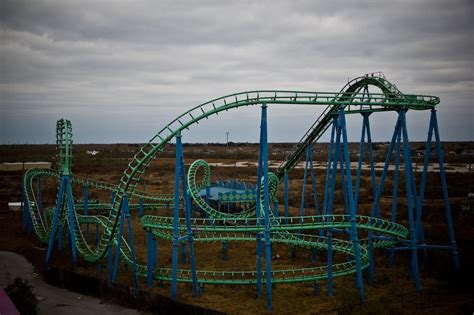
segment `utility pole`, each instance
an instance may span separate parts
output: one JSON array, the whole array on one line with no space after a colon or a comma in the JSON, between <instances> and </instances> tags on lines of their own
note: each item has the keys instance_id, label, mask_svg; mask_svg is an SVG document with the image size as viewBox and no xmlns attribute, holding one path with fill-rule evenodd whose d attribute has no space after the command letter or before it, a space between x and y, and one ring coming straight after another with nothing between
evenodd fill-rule
<instances>
[{"instance_id":1,"label":"utility pole","mask_svg":"<svg viewBox=\"0 0 474 315\"><path fill-rule=\"evenodd\" d=\"M469 167L469 186L470 186L469 191L470 195L472 192L472 180L471 171L472 169L471 164L471 160L469 163L468 169Z\"/></svg>"},{"instance_id":2,"label":"utility pole","mask_svg":"<svg viewBox=\"0 0 474 315\"><path fill-rule=\"evenodd\" d=\"M229 133L227 130L226 135L226 143L228 147L229 145Z\"/></svg>"}]
</instances>

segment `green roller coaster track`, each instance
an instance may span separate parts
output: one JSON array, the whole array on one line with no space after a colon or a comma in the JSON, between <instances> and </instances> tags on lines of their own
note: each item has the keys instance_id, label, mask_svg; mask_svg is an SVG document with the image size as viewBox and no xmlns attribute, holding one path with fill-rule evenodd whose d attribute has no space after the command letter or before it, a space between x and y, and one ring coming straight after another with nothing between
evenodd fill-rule
<instances>
[{"instance_id":1,"label":"green roller coaster track","mask_svg":"<svg viewBox=\"0 0 474 315\"><path fill-rule=\"evenodd\" d=\"M440 102L437 96L403 94L381 74L372 74L359 77L351 81L339 92L286 91L282 90L260 90L237 93L214 99L190 109L167 124L142 147L138 151L126 168L117 186L77 177L70 173L72 154L72 131L70 122L62 118L57 124L57 144L60 164L58 171L39 169L28 170L24 177L25 200L31 205L30 214L34 231L40 241L47 243L50 237L51 224L44 213L37 206L33 179L39 176L58 178L63 175L71 176L72 183L115 192L116 197L111 204L96 205L97 209L110 209L103 215L84 215L80 213L81 203L74 204L74 236L80 256L88 262L98 262L103 258L111 245L118 244L117 230L124 197L141 198L158 208L165 203L173 203L173 194L163 195L154 195L136 189L150 162L179 134L211 116L240 107L257 105L286 106L308 105L313 106L325 106L324 110L277 169L275 173L270 175L270 195L274 198L278 190L280 181L285 173L290 173L304 155L306 147L316 142L332 124L332 118L343 107L345 114L407 110L431 110ZM197 160L189 168L187 180L190 195L196 205L208 214L208 219L191 219L194 242L255 241L255 234L264 230L263 226L259 225L255 216L255 206L242 213L230 214L218 211L198 196L198 192L210 182L210 168L204 160ZM287 222L272 215L271 222L271 242L324 250L328 247L328 238L312 234L301 234L302 231L312 232L330 228L350 230L351 223L348 215L322 215L318 216L290 217ZM375 240L375 247L389 248L399 241L407 238L408 230L402 225L378 218L358 215L356 219L357 229L378 232L389 237L385 240ZM228 271L198 270L197 275L200 283L221 284L256 284L256 271ZM326 278L328 265L314 267L272 271L272 283L315 281ZM151 231L156 238L171 240L173 236L173 217L146 215L140 219L144 231ZM103 232L97 245L93 248L86 240L80 225L91 223L101 225ZM334 277L354 273L356 268L354 259L332 265ZM350 256L354 255L353 243L340 239L333 239L333 250ZM153 271L154 279L171 281L171 268L156 267ZM131 249L125 238L119 243L124 263L132 264ZM362 269L368 266L367 240L361 240L361 257ZM191 270L179 268L177 281L182 282L192 282ZM141 275L147 275L147 266L139 264L136 271ZM368 93L367 86L376 86L382 93ZM184 219L179 219L179 231L185 231ZM69 219L67 215L61 215L60 219L66 226ZM200 172L203 179L197 182ZM264 203L262 192L260 202ZM66 205L62 205L63 213Z\"/></svg>"}]
</instances>

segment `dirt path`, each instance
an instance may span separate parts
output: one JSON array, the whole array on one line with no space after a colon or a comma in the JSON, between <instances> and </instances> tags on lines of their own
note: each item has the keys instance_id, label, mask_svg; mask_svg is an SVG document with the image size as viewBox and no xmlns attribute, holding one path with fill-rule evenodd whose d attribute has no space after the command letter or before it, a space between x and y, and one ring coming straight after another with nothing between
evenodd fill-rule
<instances>
[{"instance_id":1,"label":"dirt path","mask_svg":"<svg viewBox=\"0 0 474 315\"><path fill-rule=\"evenodd\" d=\"M0 287L6 287L9 281L13 280L17 276L29 281L33 288L34 292L40 301L39 306L39 314L99 314L103 315L110 314L140 314L138 311L115 305L102 303L99 299L83 295L50 285L45 283L40 275L34 273L32 265L22 256L12 252L0 251Z\"/></svg>"}]
</instances>

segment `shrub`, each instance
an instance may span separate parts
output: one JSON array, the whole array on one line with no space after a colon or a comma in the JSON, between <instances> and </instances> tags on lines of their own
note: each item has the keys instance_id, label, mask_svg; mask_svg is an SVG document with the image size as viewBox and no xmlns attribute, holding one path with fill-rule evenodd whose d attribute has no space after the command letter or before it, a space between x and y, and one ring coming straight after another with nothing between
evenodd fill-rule
<instances>
[{"instance_id":1,"label":"shrub","mask_svg":"<svg viewBox=\"0 0 474 315\"><path fill-rule=\"evenodd\" d=\"M5 291L16 307L21 314L37 314L37 310L38 300L33 292L32 287L28 282L19 277L17 277L6 287Z\"/></svg>"}]
</instances>

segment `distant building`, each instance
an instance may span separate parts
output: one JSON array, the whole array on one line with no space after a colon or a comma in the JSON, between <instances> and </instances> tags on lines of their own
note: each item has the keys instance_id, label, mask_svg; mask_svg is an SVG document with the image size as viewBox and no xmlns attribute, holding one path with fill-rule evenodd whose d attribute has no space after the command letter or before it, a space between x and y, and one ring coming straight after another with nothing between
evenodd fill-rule
<instances>
[{"instance_id":1,"label":"distant building","mask_svg":"<svg viewBox=\"0 0 474 315\"><path fill-rule=\"evenodd\" d=\"M16 171L27 170L37 168L43 168L50 169L52 164L51 162L15 162L11 163L9 162L5 162L1 164L0 165L0 171Z\"/></svg>"},{"instance_id":2,"label":"distant building","mask_svg":"<svg viewBox=\"0 0 474 315\"><path fill-rule=\"evenodd\" d=\"M8 202L8 206L10 211L19 212L21 211L23 206L23 202ZM30 206L33 207L34 207L35 203L34 202L30 202Z\"/></svg>"},{"instance_id":3,"label":"distant building","mask_svg":"<svg viewBox=\"0 0 474 315\"><path fill-rule=\"evenodd\" d=\"M89 150L85 152L89 155L90 155L94 156L98 154L99 153L101 152L95 150L89 151Z\"/></svg>"},{"instance_id":4,"label":"distant building","mask_svg":"<svg viewBox=\"0 0 474 315\"><path fill-rule=\"evenodd\" d=\"M474 149L464 149L463 151L462 149L461 155L466 156L466 155L469 156L474 156Z\"/></svg>"}]
</instances>

